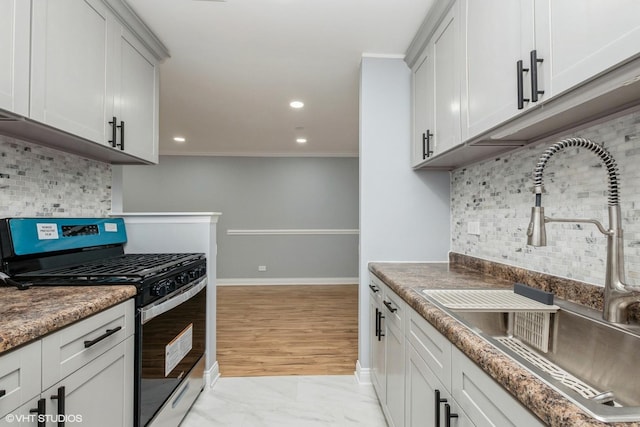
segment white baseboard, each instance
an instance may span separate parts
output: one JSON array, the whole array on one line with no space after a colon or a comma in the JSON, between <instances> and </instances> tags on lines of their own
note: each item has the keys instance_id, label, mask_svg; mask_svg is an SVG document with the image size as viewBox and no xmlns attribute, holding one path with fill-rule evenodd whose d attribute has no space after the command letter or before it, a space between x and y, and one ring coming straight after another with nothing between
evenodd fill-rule
<instances>
[{"instance_id":1,"label":"white baseboard","mask_svg":"<svg viewBox=\"0 0 640 427\"><path fill-rule=\"evenodd\" d=\"M219 365L217 361L215 361L212 367L208 370L204 370L204 382L205 388L210 388L214 386L217 381L220 377Z\"/></svg>"},{"instance_id":2,"label":"white baseboard","mask_svg":"<svg viewBox=\"0 0 640 427\"><path fill-rule=\"evenodd\" d=\"M362 385L368 385L372 383L371 380L371 369L369 368L363 368L360 364L359 359L356 364L356 370L354 374L358 383Z\"/></svg>"},{"instance_id":3,"label":"white baseboard","mask_svg":"<svg viewBox=\"0 0 640 427\"><path fill-rule=\"evenodd\" d=\"M359 279L356 277L330 277L326 278L251 278L229 279L224 279L216 278L216 286L240 286L263 285L332 285L355 284L359 284Z\"/></svg>"}]
</instances>

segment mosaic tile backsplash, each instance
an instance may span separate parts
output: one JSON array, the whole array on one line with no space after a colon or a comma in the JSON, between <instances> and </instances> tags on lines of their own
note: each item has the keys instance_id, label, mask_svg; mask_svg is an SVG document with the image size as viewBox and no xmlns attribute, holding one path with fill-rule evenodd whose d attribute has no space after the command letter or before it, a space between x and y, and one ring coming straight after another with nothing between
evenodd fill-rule
<instances>
[{"instance_id":1,"label":"mosaic tile backsplash","mask_svg":"<svg viewBox=\"0 0 640 427\"><path fill-rule=\"evenodd\" d=\"M0 135L0 218L27 216L57 216L61 217L90 216L103 217L108 215L111 209L111 165L6 137Z\"/></svg>"},{"instance_id":2,"label":"mosaic tile backsplash","mask_svg":"<svg viewBox=\"0 0 640 427\"><path fill-rule=\"evenodd\" d=\"M551 223L546 225L548 246L544 247L530 247L526 245L526 231L534 201L532 176L537 159L554 140L530 145L520 151L452 171L452 251L467 255L603 286L605 276L606 238L591 224ZM596 219L608 228L606 169L595 154L587 150L571 148L553 155L544 170L543 179L545 193L542 198L546 216L558 218L573 218ZM616 160L619 169L622 224L624 232L627 282L640 285L640 112L633 112L561 137L584 137L603 144ZM480 222L480 235L467 234L469 221Z\"/></svg>"}]
</instances>

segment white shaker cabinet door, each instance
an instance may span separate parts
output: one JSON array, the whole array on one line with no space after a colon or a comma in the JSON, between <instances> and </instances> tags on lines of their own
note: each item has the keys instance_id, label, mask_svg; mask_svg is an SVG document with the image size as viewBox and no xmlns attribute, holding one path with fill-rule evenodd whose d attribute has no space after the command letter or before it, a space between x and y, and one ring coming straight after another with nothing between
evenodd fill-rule
<instances>
[{"instance_id":1,"label":"white shaker cabinet door","mask_svg":"<svg viewBox=\"0 0 640 427\"><path fill-rule=\"evenodd\" d=\"M425 53L415 67L412 73L413 131L412 142L412 166L416 166L432 155L433 149L428 142L427 139L431 141L435 122L434 86L434 75L435 71L434 67L433 56L431 47L428 47Z\"/></svg>"},{"instance_id":2,"label":"white shaker cabinet door","mask_svg":"<svg viewBox=\"0 0 640 427\"><path fill-rule=\"evenodd\" d=\"M27 116L29 112L29 70L30 12L30 2L22 0L0 0L0 108L20 115Z\"/></svg>"},{"instance_id":3,"label":"white shaker cabinet door","mask_svg":"<svg viewBox=\"0 0 640 427\"><path fill-rule=\"evenodd\" d=\"M107 62L110 55L109 26L114 24L105 5L101 1L91 0L33 0L32 61L30 118L98 143L107 143L109 132L108 117L112 116L113 100L113 83L109 78L107 71Z\"/></svg>"},{"instance_id":4,"label":"white shaker cabinet door","mask_svg":"<svg viewBox=\"0 0 640 427\"><path fill-rule=\"evenodd\" d=\"M556 95L605 71L616 65L639 55L640 51L640 1L634 0L536 0L536 36L539 47L539 56L549 63L549 73L550 91Z\"/></svg>"},{"instance_id":5,"label":"white shaker cabinet door","mask_svg":"<svg viewBox=\"0 0 640 427\"><path fill-rule=\"evenodd\" d=\"M459 2L457 2L445 17L435 34L433 40L433 48L435 80L434 86L435 106L435 127L433 139L434 156L461 143L460 110L460 86L461 50L459 24Z\"/></svg>"},{"instance_id":6,"label":"white shaker cabinet door","mask_svg":"<svg viewBox=\"0 0 640 427\"><path fill-rule=\"evenodd\" d=\"M133 356L134 348L133 335L118 344L91 362L42 393L41 397L47 399L47 413L56 419L60 416L66 417L70 421L65 425L86 425L94 427L125 427L133 425ZM46 425L52 427L59 424L48 421Z\"/></svg>"},{"instance_id":7,"label":"white shaker cabinet door","mask_svg":"<svg viewBox=\"0 0 640 427\"><path fill-rule=\"evenodd\" d=\"M20 0L0 0L0 108L26 117L29 113L29 37L31 14L31 5L28 1Z\"/></svg>"},{"instance_id":8,"label":"white shaker cabinet door","mask_svg":"<svg viewBox=\"0 0 640 427\"><path fill-rule=\"evenodd\" d=\"M529 98L530 91L529 74L519 76L517 72L517 62L522 59L524 68L529 68L529 53L534 47L533 19L534 13L533 0L466 0L464 40L466 55L465 81L467 88L466 115L463 115L463 130L465 138L471 138L509 119L527 108L532 103L524 103L523 110L518 109L517 79L522 78L524 98Z\"/></svg>"},{"instance_id":9,"label":"white shaker cabinet door","mask_svg":"<svg viewBox=\"0 0 640 427\"><path fill-rule=\"evenodd\" d=\"M114 62L118 89L115 99L115 113L120 125L124 121L124 129L119 126L116 140L121 143L124 136L124 151L135 156L154 163L158 162L158 104L159 85L158 70L155 59L148 53L137 39L123 27L118 33L118 54Z\"/></svg>"}]
</instances>

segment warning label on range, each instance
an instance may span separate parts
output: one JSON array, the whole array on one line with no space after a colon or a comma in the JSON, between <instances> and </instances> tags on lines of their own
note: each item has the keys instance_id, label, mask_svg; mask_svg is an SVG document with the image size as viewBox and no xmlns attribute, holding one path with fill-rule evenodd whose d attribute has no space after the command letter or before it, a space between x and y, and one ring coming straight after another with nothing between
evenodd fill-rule
<instances>
[{"instance_id":1,"label":"warning label on range","mask_svg":"<svg viewBox=\"0 0 640 427\"><path fill-rule=\"evenodd\" d=\"M38 239L41 240L48 240L59 239L59 235L57 225L52 223L36 223Z\"/></svg>"},{"instance_id":2,"label":"warning label on range","mask_svg":"<svg viewBox=\"0 0 640 427\"><path fill-rule=\"evenodd\" d=\"M193 324L190 324L182 331L169 343L165 346L165 377L169 375L169 374L192 349L193 329Z\"/></svg>"}]
</instances>

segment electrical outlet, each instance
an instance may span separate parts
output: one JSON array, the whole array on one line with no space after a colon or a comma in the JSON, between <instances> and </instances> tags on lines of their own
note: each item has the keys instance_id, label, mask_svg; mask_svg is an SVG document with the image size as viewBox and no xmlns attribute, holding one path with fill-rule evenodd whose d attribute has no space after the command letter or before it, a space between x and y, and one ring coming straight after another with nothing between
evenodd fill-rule
<instances>
[{"instance_id":1,"label":"electrical outlet","mask_svg":"<svg viewBox=\"0 0 640 427\"><path fill-rule=\"evenodd\" d=\"M260 272L264 272L267 271L267 267L264 265L259 265L258 267L258 271Z\"/></svg>"},{"instance_id":2,"label":"electrical outlet","mask_svg":"<svg viewBox=\"0 0 640 427\"><path fill-rule=\"evenodd\" d=\"M467 233L473 235L480 235L480 225L478 221L469 221L468 224Z\"/></svg>"}]
</instances>

